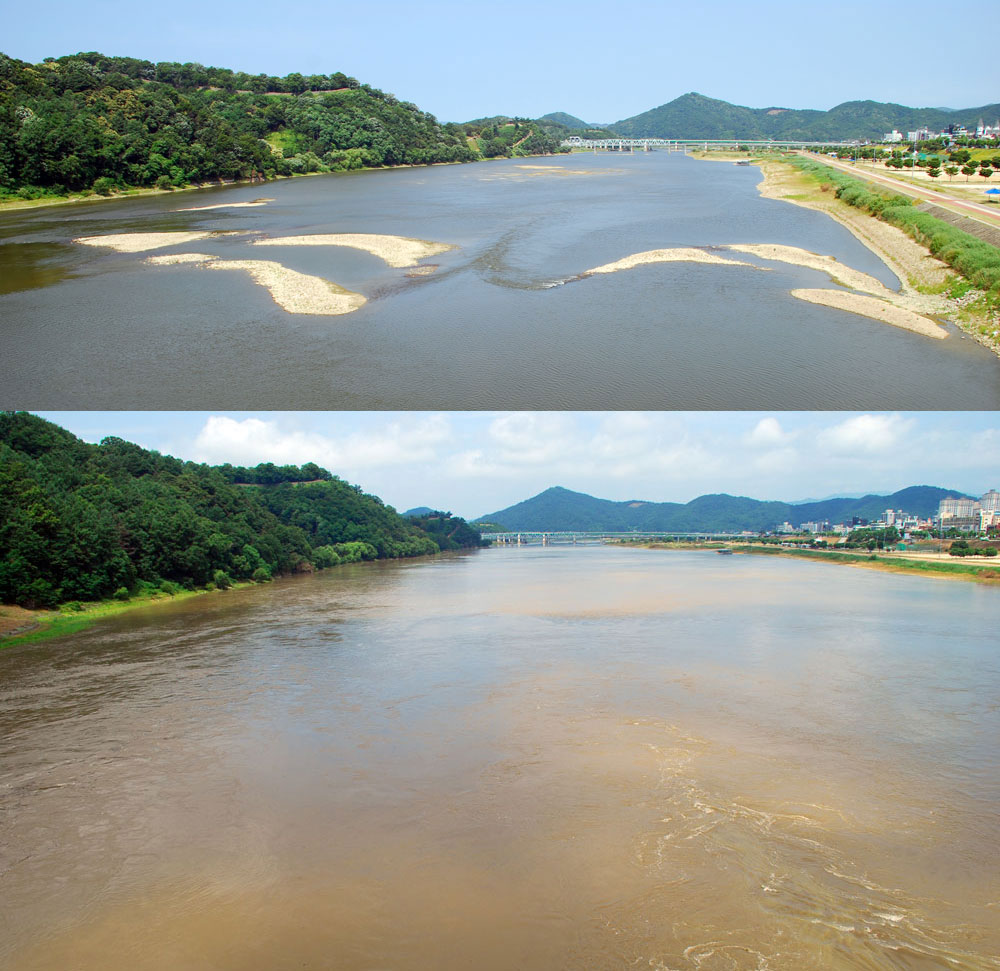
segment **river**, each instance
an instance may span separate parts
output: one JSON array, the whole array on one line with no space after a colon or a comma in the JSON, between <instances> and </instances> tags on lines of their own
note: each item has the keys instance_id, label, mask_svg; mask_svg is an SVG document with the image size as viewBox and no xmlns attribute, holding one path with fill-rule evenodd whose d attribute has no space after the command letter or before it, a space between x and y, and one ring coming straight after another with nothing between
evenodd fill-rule
<instances>
[{"instance_id":1,"label":"river","mask_svg":"<svg viewBox=\"0 0 1000 971\"><path fill-rule=\"evenodd\" d=\"M0 651L0 963L7 971L135 969L569 969L656 968L677 970L1000 969L1000 663L996 649L1000 595L987 586L769 558L612 548L493 549L423 561L363 564L122 614L76 636Z\"/></svg>"},{"instance_id":2,"label":"river","mask_svg":"<svg viewBox=\"0 0 1000 971\"><path fill-rule=\"evenodd\" d=\"M837 289L825 272L725 251L751 268L673 261L576 280L582 272L652 249L775 243L828 255L897 289L898 282L886 266L839 224L820 213L759 196L757 168L696 161L677 154L654 152L501 161L304 178L257 185L0 213L1 405L35 410L151 408L244 409L979 409L1000 407L1000 361L952 326L946 340L935 340L867 318L795 299L792 288ZM147 256L200 252L221 261L267 260L328 280L368 299L361 309L340 317L288 312L244 272L208 272L204 264L152 266ZM385 234L430 240L456 247L429 261L438 268L428 276L393 267L367 252L339 247L251 245L254 239L336 233ZM232 232L163 250L123 253L73 242L94 235L152 232ZM273 200L253 208L199 208L242 204L262 198Z\"/></svg>"}]
</instances>

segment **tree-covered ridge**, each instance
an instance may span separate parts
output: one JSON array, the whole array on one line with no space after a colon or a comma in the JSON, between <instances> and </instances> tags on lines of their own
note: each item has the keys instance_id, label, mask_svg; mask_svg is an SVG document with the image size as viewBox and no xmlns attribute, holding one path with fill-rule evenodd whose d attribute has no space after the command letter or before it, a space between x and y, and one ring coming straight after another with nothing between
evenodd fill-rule
<instances>
[{"instance_id":1,"label":"tree-covered ridge","mask_svg":"<svg viewBox=\"0 0 1000 971\"><path fill-rule=\"evenodd\" d=\"M934 515L942 498L961 496L965 494L930 486L913 486L887 496L869 495L859 498L836 498L804 503L758 500L746 497L717 494L701 496L685 504L636 500L619 502L598 498L556 486L503 510L484 515L472 524L475 528L479 523L500 524L508 530L585 530L625 532L630 530L676 532L770 530L787 520L796 523L815 520L837 522L854 517L875 520L888 508L902 509L924 518Z\"/></svg>"},{"instance_id":2,"label":"tree-covered ridge","mask_svg":"<svg viewBox=\"0 0 1000 971\"><path fill-rule=\"evenodd\" d=\"M87 444L59 427L28 413L0 413L0 601L28 606L50 606L70 600L90 601L156 589L196 588L211 583L224 587L234 580L266 580L275 575L306 571L361 559L406 557L436 553L443 548L481 546L481 536L461 521L463 543L442 547L433 533L400 516L382 501L309 462L301 467L264 464L252 469L185 462L116 438L106 438L98 445Z\"/></svg>"},{"instance_id":3,"label":"tree-covered ridge","mask_svg":"<svg viewBox=\"0 0 1000 971\"><path fill-rule=\"evenodd\" d=\"M546 125L539 121L523 118L513 118L506 116L497 116L466 122L463 127L470 145L482 158L520 157L569 151L560 147L560 142L565 136L558 126Z\"/></svg>"},{"instance_id":4,"label":"tree-covered ridge","mask_svg":"<svg viewBox=\"0 0 1000 971\"><path fill-rule=\"evenodd\" d=\"M193 64L162 63L83 52L34 65L0 54L0 194L34 198L42 195L91 190L104 194L126 187L178 187L193 183L407 164L471 161L485 156L469 130L456 123L443 124L417 107L343 74L273 77ZM554 150L555 141L534 124L530 131L520 132L516 147L500 136L504 149L492 154L528 154Z\"/></svg>"},{"instance_id":5,"label":"tree-covered ridge","mask_svg":"<svg viewBox=\"0 0 1000 971\"><path fill-rule=\"evenodd\" d=\"M617 122L611 126L616 133L628 137L695 138L718 139L761 139L825 141L838 141L856 139L879 139L893 128L904 132L926 127L936 131L951 124L963 125L973 132L980 119L992 124L1000 115L1000 103L952 111L939 108L912 108L897 104L868 101L845 102L827 111L809 109L769 108L748 108L691 92L661 106Z\"/></svg>"}]
</instances>

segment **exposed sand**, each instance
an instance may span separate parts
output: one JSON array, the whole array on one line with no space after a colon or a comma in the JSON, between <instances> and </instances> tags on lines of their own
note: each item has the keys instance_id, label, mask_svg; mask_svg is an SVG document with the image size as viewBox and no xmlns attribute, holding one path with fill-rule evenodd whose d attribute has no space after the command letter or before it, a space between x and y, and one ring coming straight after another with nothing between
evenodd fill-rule
<instances>
[{"instance_id":1,"label":"exposed sand","mask_svg":"<svg viewBox=\"0 0 1000 971\"><path fill-rule=\"evenodd\" d=\"M440 254L456 248L450 244L390 235L360 234L317 234L297 236L257 239L253 241L253 245L283 246L341 246L363 250L384 260L389 266L401 268L415 266L419 260Z\"/></svg>"},{"instance_id":2,"label":"exposed sand","mask_svg":"<svg viewBox=\"0 0 1000 971\"><path fill-rule=\"evenodd\" d=\"M827 273L833 281L849 288L889 298L893 293L874 277L838 262L833 256L817 254L797 247L773 244L728 244L724 248L757 256L769 260L783 262L819 270Z\"/></svg>"},{"instance_id":3,"label":"exposed sand","mask_svg":"<svg viewBox=\"0 0 1000 971\"><path fill-rule=\"evenodd\" d=\"M154 265L173 265L189 263L199 263L217 259L217 257L208 254L192 253L180 253L148 257L145 262Z\"/></svg>"},{"instance_id":4,"label":"exposed sand","mask_svg":"<svg viewBox=\"0 0 1000 971\"><path fill-rule=\"evenodd\" d=\"M942 339L947 336L947 331L929 319L911 311L877 298L830 289L793 289L790 294L799 299L868 317L933 338Z\"/></svg>"},{"instance_id":5,"label":"exposed sand","mask_svg":"<svg viewBox=\"0 0 1000 971\"><path fill-rule=\"evenodd\" d=\"M691 262L750 267L754 269L759 269L746 262L727 259L697 248L685 247L652 250L633 254L611 263L606 264L584 271L581 277L630 269L640 265L667 262Z\"/></svg>"},{"instance_id":6,"label":"exposed sand","mask_svg":"<svg viewBox=\"0 0 1000 971\"><path fill-rule=\"evenodd\" d=\"M172 210L174 212L185 212L215 210L220 209L238 208L257 207L275 201L273 198L264 198L247 202L243 202L192 207Z\"/></svg>"},{"instance_id":7,"label":"exposed sand","mask_svg":"<svg viewBox=\"0 0 1000 971\"><path fill-rule=\"evenodd\" d=\"M203 254L186 253L148 258L147 262L156 265L173 265L187 263L202 263L206 269L221 270L238 270L247 272L255 282L267 289L277 304L289 313L319 315L343 315L357 310L367 302L363 295L347 290L327 280L292 270L276 262L259 260L222 260Z\"/></svg>"},{"instance_id":8,"label":"exposed sand","mask_svg":"<svg viewBox=\"0 0 1000 971\"><path fill-rule=\"evenodd\" d=\"M199 232L158 232L113 234L76 238L73 242L84 245L110 248L122 253L136 253L176 245L189 243L197 240L226 235L239 235L238 232L201 231Z\"/></svg>"}]
</instances>

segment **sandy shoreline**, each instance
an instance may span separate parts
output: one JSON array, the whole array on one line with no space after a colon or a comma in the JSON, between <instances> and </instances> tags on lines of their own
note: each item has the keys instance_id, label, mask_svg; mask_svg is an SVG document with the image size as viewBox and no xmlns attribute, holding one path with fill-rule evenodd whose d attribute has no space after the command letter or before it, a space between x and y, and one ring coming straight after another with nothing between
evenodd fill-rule
<instances>
[{"instance_id":1,"label":"sandy shoreline","mask_svg":"<svg viewBox=\"0 0 1000 971\"><path fill-rule=\"evenodd\" d=\"M148 258L147 262L153 265L201 264L205 269L243 271L248 273L253 281L267 289L276 303L289 313L332 316L350 313L357 310L368 301L363 295L347 290L330 281L289 269L278 262L259 260L222 260L206 254L183 253Z\"/></svg>"},{"instance_id":2,"label":"sandy shoreline","mask_svg":"<svg viewBox=\"0 0 1000 971\"><path fill-rule=\"evenodd\" d=\"M253 245L270 246L340 246L362 250L380 258L392 267L403 268L416 266L420 260L455 249L455 245L419 239L389 235L363 234L318 234L258 239L253 241Z\"/></svg>"},{"instance_id":3,"label":"sandy shoreline","mask_svg":"<svg viewBox=\"0 0 1000 971\"><path fill-rule=\"evenodd\" d=\"M765 177L757 187L761 196L790 203L821 212L836 220L888 266L901 282L901 292L891 294L893 305L923 316L946 319L954 323L968 336L1000 356L1000 340L980 332L979 326L963 321L960 304L943 294L922 293L920 287L938 287L958 275L900 229L839 201L810 183L804 175L786 163L764 160L754 160Z\"/></svg>"}]
</instances>

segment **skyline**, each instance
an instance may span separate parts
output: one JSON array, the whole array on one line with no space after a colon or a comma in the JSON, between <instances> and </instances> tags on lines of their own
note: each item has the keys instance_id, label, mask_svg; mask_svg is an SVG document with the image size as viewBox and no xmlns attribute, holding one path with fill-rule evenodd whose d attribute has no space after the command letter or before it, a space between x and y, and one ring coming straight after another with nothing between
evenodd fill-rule
<instances>
[{"instance_id":1,"label":"skyline","mask_svg":"<svg viewBox=\"0 0 1000 971\"><path fill-rule=\"evenodd\" d=\"M939 14L939 5L920 0L907 4L905 17L889 2L846 2L837 9L843 29L831 29L827 10L771 1L751 7L726 0L705 8L669 7L631 0L612 8L587 0L539 5L516 0L499 10L438 0L419 9L393 0L374 6L306 7L297 16L275 19L269 6L223 0L209 8L178 0L165 18L160 10L135 9L126 19L106 0L83 7L60 0L40 0L34 7L15 7L6 14L2 52L33 63L86 50L158 61L196 62L255 73L345 73L412 103L443 121L463 121L500 114L533 117L562 110L592 123L611 123L657 107L691 90L738 105L826 110L848 100L870 100L922 107L968 108L992 103L977 72L953 72L940 76L924 71L906 71L891 55L852 61L852 71L815 68L842 63L848 25L863 22L866 36L890 38L893 50L914 51L926 43L926 21Z\"/></svg>"},{"instance_id":2,"label":"skyline","mask_svg":"<svg viewBox=\"0 0 1000 971\"><path fill-rule=\"evenodd\" d=\"M178 458L212 464L301 464L312 461L401 511L420 506L445 509L469 519L502 509L557 485L604 499L687 502L703 494L726 493L765 500L797 502L858 494L889 494L912 485L934 485L976 495L1000 485L1000 414L995 412L893 413L781 412L533 412L35 412L90 442L112 435Z\"/></svg>"}]
</instances>

